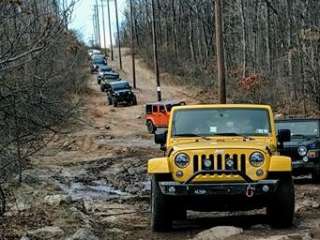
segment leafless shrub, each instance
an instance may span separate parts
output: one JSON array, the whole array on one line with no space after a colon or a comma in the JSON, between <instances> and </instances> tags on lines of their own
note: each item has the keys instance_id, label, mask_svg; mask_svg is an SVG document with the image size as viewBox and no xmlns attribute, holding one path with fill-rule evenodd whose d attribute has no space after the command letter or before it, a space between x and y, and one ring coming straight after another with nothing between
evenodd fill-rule
<instances>
[{"instance_id":1,"label":"leafless shrub","mask_svg":"<svg viewBox=\"0 0 320 240\"><path fill-rule=\"evenodd\" d=\"M74 101L73 96L81 91L85 83L86 73L83 66L86 59L86 53L84 45L77 39L76 34L67 29L66 21L75 2L71 2L68 8L60 11L54 0L38 0L30 1L18 0L14 1L4 0L0 2L0 183L6 182L13 174L19 173L21 178L21 171L26 164L28 158L46 145L46 140L49 132L53 134L57 133L59 124L74 115L78 103Z\"/></svg>"}]
</instances>

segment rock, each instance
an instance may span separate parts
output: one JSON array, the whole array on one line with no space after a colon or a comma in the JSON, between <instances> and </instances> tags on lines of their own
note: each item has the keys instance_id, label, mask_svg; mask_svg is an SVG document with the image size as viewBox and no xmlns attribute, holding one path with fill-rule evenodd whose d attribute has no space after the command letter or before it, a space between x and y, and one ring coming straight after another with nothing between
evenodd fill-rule
<instances>
[{"instance_id":1,"label":"rock","mask_svg":"<svg viewBox=\"0 0 320 240\"><path fill-rule=\"evenodd\" d=\"M93 233L90 229L82 228L76 231L78 232L75 233L70 237L65 240L99 240Z\"/></svg>"},{"instance_id":2,"label":"rock","mask_svg":"<svg viewBox=\"0 0 320 240\"><path fill-rule=\"evenodd\" d=\"M135 173L135 169L132 167L128 169L128 173L131 175L134 175Z\"/></svg>"},{"instance_id":3,"label":"rock","mask_svg":"<svg viewBox=\"0 0 320 240\"><path fill-rule=\"evenodd\" d=\"M105 129L108 130L112 129L111 128L110 126L106 125L105 124Z\"/></svg>"},{"instance_id":4,"label":"rock","mask_svg":"<svg viewBox=\"0 0 320 240\"><path fill-rule=\"evenodd\" d=\"M137 119L141 119L143 117L141 115L137 115L136 118Z\"/></svg>"},{"instance_id":5,"label":"rock","mask_svg":"<svg viewBox=\"0 0 320 240\"><path fill-rule=\"evenodd\" d=\"M195 240L222 240L230 237L236 235L241 234L243 231L243 229L230 226L217 226L219 227L214 227L212 228L199 233L192 239Z\"/></svg>"},{"instance_id":6,"label":"rock","mask_svg":"<svg viewBox=\"0 0 320 240\"><path fill-rule=\"evenodd\" d=\"M71 207L70 210L72 212L71 214L73 218L79 221L80 221L87 226L91 226L91 221L90 217L76 208L75 207Z\"/></svg>"},{"instance_id":7,"label":"rock","mask_svg":"<svg viewBox=\"0 0 320 240\"><path fill-rule=\"evenodd\" d=\"M310 233L294 233L296 234L282 235L275 235L270 237L264 238L260 238L256 240L312 240L312 235L311 237Z\"/></svg>"},{"instance_id":8,"label":"rock","mask_svg":"<svg viewBox=\"0 0 320 240\"><path fill-rule=\"evenodd\" d=\"M262 224L259 224L251 226L251 229L254 230L270 230L271 229L270 225Z\"/></svg>"},{"instance_id":9,"label":"rock","mask_svg":"<svg viewBox=\"0 0 320 240\"><path fill-rule=\"evenodd\" d=\"M49 205L52 206L58 206L62 204L62 203L66 203L68 204L72 202L72 198L70 196L59 194L55 195L49 195L44 198L44 202Z\"/></svg>"},{"instance_id":10,"label":"rock","mask_svg":"<svg viewBox=\"0 0 320 240\"><path fill-rule=\"evenodd\" d=\"M119 234L124 233L124 231L118 228L112 228L107 231L110 233Z\"/></svg>"},{"instance_id":11,"label":"rock","mask_svg":"<svg viewBox=\"0 0 320 240\"><path fill-rule=\"evenodd\" d=\"M94 202L91 198L87 198L83 200L84 208L86 213L91 213L95 211L95 207Z\"/></svg>"},{"instance_id":12,"label":"rock","mask_svg":"<svg viewBox=\"0 0 320 240\"><path fill-rule=\"evenodd\" d=\"M29 240L31 239L25 236L23 236L23 238L22 236L20 240Z\"/></svg>"},{"instance_id":13,"label":"rock","mask_svg":"<svg viewBox=\"0 0 320 240\"><path fill-rule=\"evenodd\" d=\"M304 207L319 208L319 206L320 206L318 202L308 199L307 199L302 202L302 203Z\"/></svg>"},{"instance_id":14,"label":"rock","mask_svg":"<svg viewBox=\"0 0 320 240\"><path fill-rule=\"evenodd\" d=\"M60 239L63 237L64 233L64 232L61 228L57 227L54 227L48 226L46 227L30 231L27 232L26 237L33 239L31 240L37 239L41 240L52 239Z\"/></svg>"},{"instance_id":15,"label":"rock","mask_svg":"<svg viewBox=\"0 0 320 240\"><path fill-rule=\"evenodd\" d=\"M320 239L320 226L317 228L315 228L311 230L311 234L314 239Z\"/></svg>"},{"instance_id":16,"label":"rock","mask_svg":"<svg viewBox=\"0 0 320 240\"><path fill-rule=\"evenodd\" d=\"M139 188L133 185L128 185L125 189L125 191L129 193L134 194L138 193L140 190Z\"/></svg>"}]
</instances>

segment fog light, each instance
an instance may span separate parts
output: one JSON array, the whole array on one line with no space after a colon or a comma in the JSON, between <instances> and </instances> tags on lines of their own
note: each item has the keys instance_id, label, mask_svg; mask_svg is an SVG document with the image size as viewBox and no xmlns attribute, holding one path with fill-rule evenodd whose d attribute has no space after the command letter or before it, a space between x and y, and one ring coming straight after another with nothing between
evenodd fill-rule
<instances>
[{"instance_id":1,"label":"fog light","mask_svg":"<svg viewBox=\"0 0 320 240\"><path fill-rule=\"evenodd\" d=\"M307 156L306 155L304 158L303 156L303 160L306 164L309 160Z\"/></svg>"},{"instance_id":2,"label":"fog light","mask_svg":"<svg viewBox=\"0 0 320 240\"><path fill-rule=\"evenodd\" d=\"M264 185L262 189L264 193L265 191L265 193L269 192L270 189L268 185Z\"/></svg>"},{"instance_id":3,"label":"fog light","mask_svg":"<svg viewBox=\"0 0 320 240\"><path fill-rule=\"evenodd\" d=\"M176 190L174 186L170 186L172 187L169 187L168 192L171 193L175 193Z\"/></svg>"},{"instance_id":4,"label":"fog light","mask_svg":"<svg viewBox=\"0 0 320 240\"><path fill-rule=\"evenodd\" d=\"M259 169L256 171L256 175L259 176L259 177L264 175L264 171L261 169Z\"/></svg>"},{"instance_id":5,"label":"fog light","mask_svg":"<svg viewBox=\"0 0 320 240\"><path fill-rule=\"evenodd\" d=\"M180 178L181 177L183 176L183 172L181 171L177 171L176 174L176 176Z\"/></svg>"}]
</instances>

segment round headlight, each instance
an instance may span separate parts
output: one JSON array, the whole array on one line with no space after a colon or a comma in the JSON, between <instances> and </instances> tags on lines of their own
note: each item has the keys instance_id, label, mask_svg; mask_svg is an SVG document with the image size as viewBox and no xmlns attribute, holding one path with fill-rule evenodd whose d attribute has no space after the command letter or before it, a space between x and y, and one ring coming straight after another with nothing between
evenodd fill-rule
<instances>
[{"instance_id":1,"label":"round headlight","mask_svg":"<svg viewBox=\"0 0 320 240\"><path fill-rule=\"evenodd\" d=\"M251 154L250 157L250 164L255 167L259 167L263 165L265 158L264 160L264 155L262 153L258 152L255 152Z\"/></svg>"},{"instance_id":2,"label":"round headlight","mask_svg":"<svg viewBox=\"0 0 320 240\"><path fill-rule=\"evenodd\" d=\"M298 150L298 154L301 156L305 156L307 153L307 148L304 146L299 146L297 152Z\"/></svg>"},{"instance_id":3,"label":"round headlight","mask_svg":"<svg viewBox=\"0 0 320 240\"><path fill-rule=\"evenodd\" d=\"M179 153L175 158L175 164L180 168L184 168L188 166L190 159L189 161L189 157L188 155L183 153Z\"/></svg>"}]
</instances>

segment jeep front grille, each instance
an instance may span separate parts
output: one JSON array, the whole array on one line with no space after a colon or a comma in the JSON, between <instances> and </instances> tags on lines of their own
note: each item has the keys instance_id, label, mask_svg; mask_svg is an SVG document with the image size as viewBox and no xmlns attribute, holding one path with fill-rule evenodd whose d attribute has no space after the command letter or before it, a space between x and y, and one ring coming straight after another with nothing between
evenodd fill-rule
<instances>
[{"instance_id":1,"label":"jeep front grille","mask_svg":"<svg viewBox=\"0 0 320 240\"><path fill-rule=\"evenodd\" d=\"M193 167L194 173L201 171L217 171L218 173L216 174L220 175L223 174L218 171L224 172L222 171L239 171L245 174L246 170L246 155L244 154L211 154L207 155L203 154L198 154L193 156ZM205 161L209 161L211 162L211 166L210 167L206 167L204 163ZM228 161L232 161L233 165L231 166L227 164ZM224 174L231 174L233 173L222 173ZM216 173L212 173L209 175L213 175Z\"/></svg>"}]
</instances>

